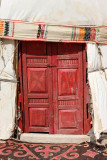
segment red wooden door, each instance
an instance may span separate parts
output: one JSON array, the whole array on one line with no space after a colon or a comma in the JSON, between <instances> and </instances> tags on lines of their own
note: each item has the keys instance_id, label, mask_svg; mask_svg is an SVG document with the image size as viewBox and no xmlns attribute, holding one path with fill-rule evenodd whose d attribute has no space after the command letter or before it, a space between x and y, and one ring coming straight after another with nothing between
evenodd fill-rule
<instances>
[{"instance_id":1,"label":"red wooden door","mask_svg":"<svg viewBox=\"0 0 107 160\"><path fill-rule=\"evenodd\" d=\"M83 134L83 82L82 53L82 45L80 44L58 43L60 44L51 44L53 45L52 50L52 58L53 74L53 94L54 114L54 133L59 134L57 133L64 134Z\"/></svg>"},{"instance_id":2,"label":"red wooden door","mask_svg":"<svg viewBox=\"0 0 107 160\"><path fill-rule=\"evenodd\" d=\"M25 119L25 123L24 132L47 132L52 133L53 131L53 120L52 114L53 116L52 109L52 89L50 81L51 82L52 82L51 69L49 67L51 60L51 58L48 52L50 53L46 48L46 43L44 42L23 42L22 45L22 50L23 56L22 54L23 66L23 76L24 96L24 104L25 116L24 114Z\"/></svg>"},{"instance_id":3,"label":"red wooden door","mask_svg":"<svg viewBox=\"0 0 107 160\"><path fill-rule=\"evenodd\" d=\"M23 78L24 100L24 111L25 123L24 132L46 132L58 134L83 134L83 89L82 54L82 44L57 43L35 42L22 42L22 49L23 71Z\"/></svg>"}]
</instances>

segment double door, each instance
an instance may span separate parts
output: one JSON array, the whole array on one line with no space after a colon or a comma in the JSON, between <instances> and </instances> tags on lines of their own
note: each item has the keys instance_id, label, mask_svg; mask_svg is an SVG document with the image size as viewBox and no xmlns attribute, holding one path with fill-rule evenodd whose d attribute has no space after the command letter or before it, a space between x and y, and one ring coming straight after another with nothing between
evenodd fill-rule
<instances>
[{"instance_id":1,"label":"double door","mask_svg":"<svg viewBox=\"0 0 107 160\"><path fill-rule=\"evenodd\" d=\"M83 69L82 48L82 44L59 43L43 42L22 42L22 48L23 80L24 104L24 132L46 132L50 134L83 134Z\"/></svg>"}]
</instances>

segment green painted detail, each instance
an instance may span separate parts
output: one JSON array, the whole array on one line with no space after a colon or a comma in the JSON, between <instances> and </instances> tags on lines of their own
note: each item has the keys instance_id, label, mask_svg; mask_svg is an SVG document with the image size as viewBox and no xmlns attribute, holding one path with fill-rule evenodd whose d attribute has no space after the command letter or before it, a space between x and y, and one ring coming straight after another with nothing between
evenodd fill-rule
<instances>
[{"instance_id":1,"label":"green painted detail","mask_svg":"<svg viewBox=\"0 0 107 160\"><path fill-rule=\"evenodd\" d=\"M96 32L99 32L99 27L97 27L96 30Z\"/></svg>"},{"instance_id":2,"label":"green painted detail","mask_svg":"<svg viewBox=\"0 0 107 160\"><path fill-rule=\"evenodd\" d=\"M72 27L72 31L71 38L71 42L73 39L74 31L74 27Z\"/></svg>"}]
</instances>

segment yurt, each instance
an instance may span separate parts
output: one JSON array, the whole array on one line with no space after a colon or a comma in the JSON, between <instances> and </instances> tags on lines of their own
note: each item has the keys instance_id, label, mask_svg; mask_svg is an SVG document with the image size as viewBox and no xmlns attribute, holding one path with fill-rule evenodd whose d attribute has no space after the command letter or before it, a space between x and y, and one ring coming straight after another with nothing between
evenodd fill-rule
<instances>
[{"instance_id":1,"label":"yurt","mask_svg":"<svg viewBox=\"0 0 107 160\"><path fill-rule=\"evenodd\" d=\"M30 133L48 135L87 135L93 134L96 140L98 140L104 132L105 135L107 131L107 0L96 0L92 1L86 0L20 0L1 0L0 3L0 139L8 139L11 137L19 138L24 135L30 135Z\"/></svg>"}]
</instances>

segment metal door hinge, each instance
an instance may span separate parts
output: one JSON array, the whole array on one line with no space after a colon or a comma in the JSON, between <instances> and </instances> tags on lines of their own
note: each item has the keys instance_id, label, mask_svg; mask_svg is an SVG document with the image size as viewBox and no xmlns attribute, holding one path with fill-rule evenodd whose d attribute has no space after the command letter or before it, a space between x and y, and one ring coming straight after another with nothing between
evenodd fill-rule
<instances>
[{"instance_id":1,"label":"metal door hinge","mask_svg":"<svg viewBox=\"0 0 107 160\"><path fill-rule=\"evenodd\" d=\"M21 92L20 87L20 77L18 77L17 86L18 90L17 88L18 94Z\"/></svg>"},{"instance_id":2,"label":"metal door hinge","mask_svg":"<svg viewBox=\"0 0 107 160\"><path fill-rule=\"evenodd\" d=\"M17 119L19 120L20 119L22 114L21 112L21 108L22 107L18 106Z\"/></svg>"}]
</instances>

